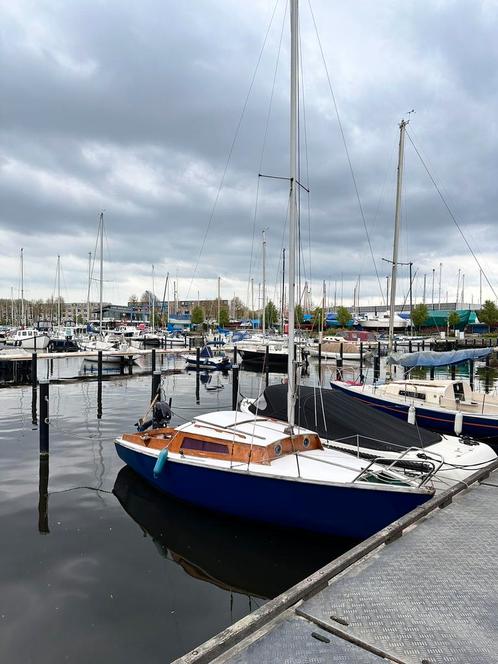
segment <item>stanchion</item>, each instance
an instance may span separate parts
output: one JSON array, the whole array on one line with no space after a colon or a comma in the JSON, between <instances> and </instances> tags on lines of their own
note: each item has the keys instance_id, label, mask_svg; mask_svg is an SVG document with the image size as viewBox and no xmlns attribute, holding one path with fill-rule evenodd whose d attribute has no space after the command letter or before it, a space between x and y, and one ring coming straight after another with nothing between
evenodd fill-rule
<instances>
[{"instance_id":1,"label":"stanchion","mask_svg":"<svg viewBox=\"0 0 498 664\"><path fill-rule=\"evenodd\" d=\"M238 352L237 347L235 344L233 351L233 364L234 366L237 365L238 357Z\"/></svg>"},{"instance_id":2,"label":"stanchion","mask_svg":"<svg viewBox=\"0 0 498 664\"><path fill-rule=\"evenodd\" d=\"M451 375L451 379L454 380L455 380L456 376L456 365L454 364L452 364L450 368Z\"/></svg>"},{"instance_id":3,"label":"stanchion","mask_svg":"<svg viewBox=\"0 0 498 664\"><path fill-rule=\"evenodd\" d=\"M47 455L49 452L49 381L41 379L39 382L40 392L40 399L39 410L40 414L39 429L39 451L41 455Z\"/></svg>"},{"instance_id":4,"label":"stanchion","mask_svg":"<svg viewBox=\"0 0 498 664\"><path fill-rule=\"evenodd\" d=\"M151 352L151 370L153 374L156 370L156 350L154 347Z\"/></svg>"},{"instance_id":5,"label":"stanchion","mask_svg":"<svg viewBox=\"0 0 498 664\"><path fill-rule=\"evenodd\" d=\"M266 387L268 387L269 383L269 348L266 344L265 353L264 366Z\"/></svg>"},{"instance_id":6,"label":"stanchion","mask_svg":"<svg viewBox=\"0 0 498 664\"><path fill-rule=\"evenodd\" d=\"M474 366L474 360L469 360L469 371L470 385L472 392L474 389L474 375L475 371Z\"/></svg>"},{"instance_id":7,"label":"stanchion","mask_svg":"<svg viewBox=\"0 0 498 664\"><path fill-rule=\"evenodd\" d=\"M435 376L435 367L431 366L433 367L430 367L430 380L434 380Z\"/></svg>"},{"instance_id":8,"label":"stanchion","mask_svg":"<svg viewBox=\"0 0 498 664\"><path fill-rule=\"evenodd\" d=\"M200 349L198 346L196 349L196 371L198 372L200 369Z\"/></svg>"}]
</instances>

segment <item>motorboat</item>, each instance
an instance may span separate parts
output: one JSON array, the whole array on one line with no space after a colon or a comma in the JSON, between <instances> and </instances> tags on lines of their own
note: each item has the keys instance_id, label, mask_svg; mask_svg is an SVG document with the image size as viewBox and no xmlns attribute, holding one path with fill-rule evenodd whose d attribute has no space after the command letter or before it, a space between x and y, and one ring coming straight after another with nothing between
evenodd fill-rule
<instances>
[{"instance_id":1,"label":"motorboat","mask_svg":"<svg viewBox=\"0 0 498 664\"><path fill-rule=\"evenodd\" d=\"M48 346L50 339L49 335L34 328L28 328L26 329L19 329L6 338L5 342L10 345L18 346L28 350L38 351L45 350Z\"/></svg>"},{"instance_id":2,"label":"motorboat","mask_svg":"<svg viewBox=\"0 0 498 664\"><path fill-rule=\"evenodd\" d=\"M228 357L223 353L215 353L210 345L205 345L200 351L198 358L196 353L182 355L182 357L186 362L187 368L214 370L227 370L231 368L231 363Z\"/></svg>"}]
</instances>

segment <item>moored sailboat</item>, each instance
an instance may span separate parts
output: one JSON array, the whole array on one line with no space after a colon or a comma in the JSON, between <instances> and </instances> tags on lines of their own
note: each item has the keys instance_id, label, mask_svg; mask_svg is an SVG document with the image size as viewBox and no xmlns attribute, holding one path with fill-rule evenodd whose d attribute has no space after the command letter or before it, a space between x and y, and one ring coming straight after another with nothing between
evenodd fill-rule
<instances>
[{"instance_id":1,"label":"moored sailboat","mask_svg":"<svg viewBox=\"0 0 498 664\"><path fill-rule=\"evenodd\" d=\"M251 519L318 532L350 537L365 538L428 500L435 493L428 475L423 481L412 479L397 471L393 465L386 467L353 457L343 452L324 448L318 434L295 425L294 306L296 242L298 217L297 172L298 125L297 120L298 90L298 1L291 0L291 136L289 227L289 285L287 422L279 422L269 418L224 411L202 415L176 428L163 428L137 434L124 434L115 441L118 454L125 462L156 487L181 499L213 510Z\"/></svg>"}]
</instances>

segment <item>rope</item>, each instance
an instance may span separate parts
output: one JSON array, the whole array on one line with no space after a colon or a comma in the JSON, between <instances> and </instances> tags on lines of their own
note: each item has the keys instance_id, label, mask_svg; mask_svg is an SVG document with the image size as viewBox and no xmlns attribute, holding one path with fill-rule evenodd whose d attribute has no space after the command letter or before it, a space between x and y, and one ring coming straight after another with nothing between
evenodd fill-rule
<instances>
[{"instance_id":1,"label":"rope","mask_svg":"<svg viewBox=\"0 0 498 664\"><path fill-rule=\"evenodd\" d=\"M406 133L412 145L424 168L436 190L440 198L450 217L454 223L463 239L468 249L482 273L496 300L498 297L486 274L481 265L481 264L473 250L457 220L434 178L407 130Z\"/></svg>"},{"instance_id":2,"label":"rope","mask_svg":"<svg viewBox=\"0 0 498 664\"><path fill-rule=\"evenodd\" d=\"M384 293L381 285L380 278L375 259L362 204L360 198L359 191L344 131L330 77L323 49L313 11L311 5L311 0L308 0L309 7L317 39L333 103L343 144L345 151L353 183L358 204L365 231L368 244L378 283L379 289L383 303L385 304Z\"/></svg>"},{"instance_id":3,"label":"rope","mask_svg":"<svg viewBox=\"0 0 498 664\"><path fill-rule=\"evenodd\" d=\"M202 240L201 247L188 289L186 298L188 299L192 286L194 278L195 278L204 249L208 234L214 218L217 206L231 160L248 104L251 93L260 64L279 1L277 0L274 7L259 55L257 61L249 87L237 125L223 172L218 188L205 232Z\"/></svg>"}]
</instances>

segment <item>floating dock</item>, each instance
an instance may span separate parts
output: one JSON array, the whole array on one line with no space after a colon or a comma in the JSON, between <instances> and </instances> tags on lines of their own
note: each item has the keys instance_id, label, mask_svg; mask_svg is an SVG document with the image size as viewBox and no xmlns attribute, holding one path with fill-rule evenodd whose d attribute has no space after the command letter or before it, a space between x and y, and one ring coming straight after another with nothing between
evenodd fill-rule
<instances>
[{"instance_id":1,"label":"floating dock","mask_svg":"<svg viewBox=\"0 0 498 664\"><path fill-rule=\"evenodd\" d=\"M394 662L398 664L490 664L498 661L498 461L484 470L477 472L462 484L453 487L371 537L303 581L181 658L175 660L175 664L200 664L206 662L241 664L297 663L302 664L337 664Z\"/></svg>"}]
</instances>

